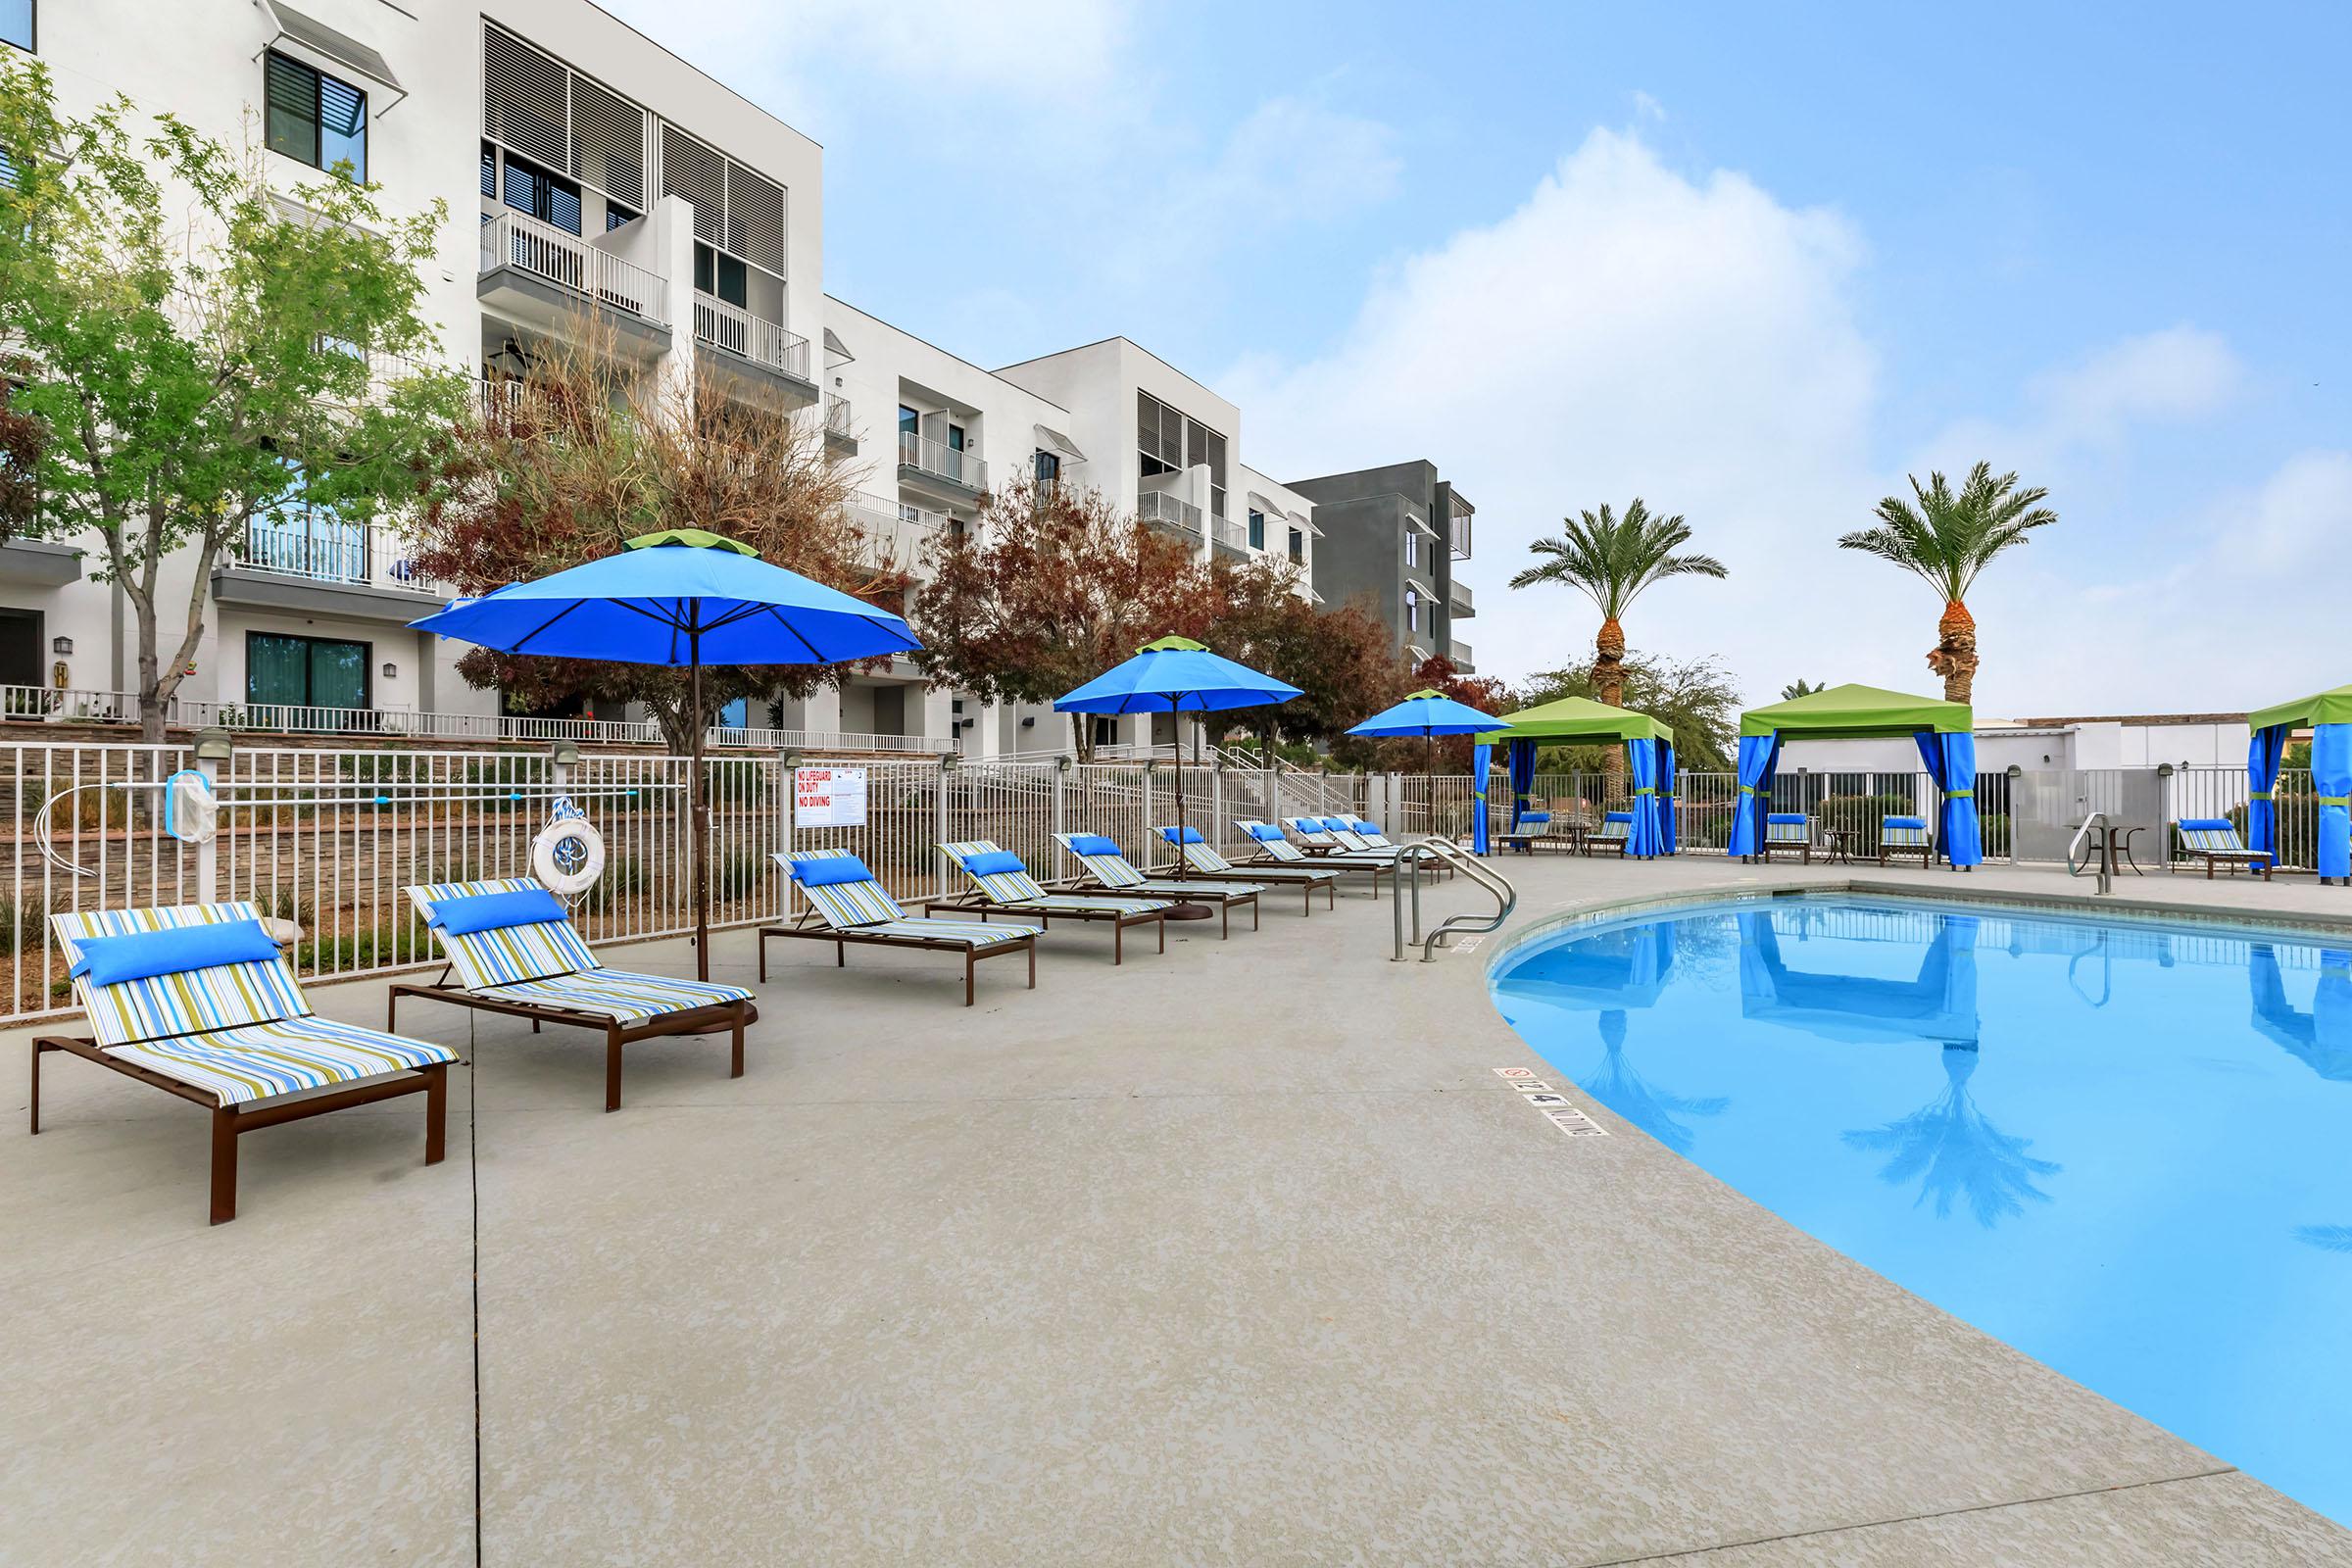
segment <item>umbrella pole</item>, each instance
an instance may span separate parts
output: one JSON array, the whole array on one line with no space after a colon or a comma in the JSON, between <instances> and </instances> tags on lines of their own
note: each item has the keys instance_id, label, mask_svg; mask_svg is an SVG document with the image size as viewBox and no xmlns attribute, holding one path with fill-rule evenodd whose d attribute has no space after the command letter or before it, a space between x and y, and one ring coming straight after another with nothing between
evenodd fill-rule
<instances>
[{"instance_id":1,"label":"umbrella pole","mask_svg":"<svg viewBox=\"0 0 2352 1568\"><path fill-rule=\"evenodd\" d=\"M1187 823L1184 793L1181 718L1182 710L1179 705L1172 712L1171 750L1175 775L1175 797L1178 820L1176 880L1189 880L1189 860L1184 852L1184 838ZM1189 897L1179 896L1179 901L1168 907L1164 918L1179 920L1206 919L1215 912L1207 906L1191 901Z\"/></svg>"},{"instance_id":2,"label":"umbrella pole","mask_svg":"<svg viewBox=\"0 0 2352 1568\"><path fill-rule=\"evenodd\" d=\"M702 669L699 652L699 630L690 630L690 721L692 726L690 748L692 776L690 788L693 869L692 873L696 919L697 978L702 981L710 980L709 938L708 828L709 820L704 762L705 751L702 694Z\"/></svg>"}]
</instances>

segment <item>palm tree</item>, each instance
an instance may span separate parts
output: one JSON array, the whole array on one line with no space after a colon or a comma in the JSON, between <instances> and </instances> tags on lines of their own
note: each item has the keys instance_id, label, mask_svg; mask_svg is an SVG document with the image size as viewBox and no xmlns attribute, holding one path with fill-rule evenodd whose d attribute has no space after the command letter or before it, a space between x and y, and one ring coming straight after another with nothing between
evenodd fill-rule
<instances>
[{"instance_id":1,"label":"palm tree","mask_svg":"<svg viewBox=\"0 0 2352 1568\"><path fill-rule=\"evenodd\" d=\"M1607 505L1565 520L1559 537L1538 539L1530 545L1531 553L1546 559L1513 576L1509 585L1513 590L1550 582L1577 587L1592 599L1602 613L1592 679L1596 698L1608 706L1623 706L1625 640L1620 618L1639 595L1653 583L1682 574L1726 578L1728 569L1711 555L1674 553L1690 541L1692 532L1683 516L1655 517L1638 497L1618 518Z\"/></svg>"},{"instance_id":2,"label":"palm tree","mask_svg":"<svg viewBox=\"0 0 2352 1568\"><path fill-rule=\"evenodd\" d=\"M1943 595L1946 605L1938 625L1938 642L1928 656L1929 667L1943 678L1945 700L1969 704L1979 663L1974 620L1963 601L1984 568L2002 552L2024 542L2028 532L2058 520L2055 513L2041 505L2048 493L2041 487L2019 488L2016 472L1993 476L1988 464L1979 462L1955 494L1942 472L1933 472L1927 487L1910 478L1915 502L1889 495L1877 508L1878 525L1842 535L1838 546L1873 554L1918 575Z\"/></svg>"},{"instance_id":3,"label":"palm tree","mask_svg":"<svg viewBox=\"0 0 2352 1568\"><path fill-rule=\"evenodd\" d=\"M1794 700L1826 690L1826 686L1820 683L1813 683L1800 678L1783 687L1780 695L1785 700Z\"/></svg>"}]
</instances>

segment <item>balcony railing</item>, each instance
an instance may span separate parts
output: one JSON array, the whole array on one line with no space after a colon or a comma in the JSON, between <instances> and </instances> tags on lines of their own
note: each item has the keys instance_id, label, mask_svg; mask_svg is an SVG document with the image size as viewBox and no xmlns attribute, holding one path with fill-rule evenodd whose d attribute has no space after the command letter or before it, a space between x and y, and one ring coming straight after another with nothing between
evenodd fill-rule
<instances>
[{"instance_id":1,"label":"balcony railing","mask_svg":"<svg viewBox=\"0 0 2352 1568\"><path fill-rule=\"evenodd\" d=\"M480 270L486 274L503 266L524 272L596 302L666 325L665 284L661 275L562 230L519 214L502 212L481 225Z\"/></svg>"},{"instance_id":2,"label":"balcony railing","mask_svg":"<svg viewBox=\"0 0 2352 1568\"><path fill-rule=\"evenodd\" d=\"M1456 666L1464 670L1471 670L1474 666L1473 650L1470 644L1454 641L1449 644L1447 657Z\"/></svg>"},{"instance_id":3,"label":"balcony railing","mask_svg":"<svg viewBox=\"0 0 2352 1568\"><path fill-rule=\"evenodd\" d=\"M913 573L921 566L930 539L948 530L949 520L944 514L908 505L886 508L855 502L847 509L863 541L863 558L868 564Z\"/></svg>"},{"instance_id":4,"label":"balcony railing","mask_svg":"<svg viewBox=\"0 0 2352 1568\"><path fill-rule=\"evenodd\" d=\"M1467 617L1475 615L1475 602L1472 588L1455 579L1449 583L1448 603L1454 613Z\"/></svg>"},{"instance_id":5,"label":"balcony railing","mask_svg":"<svg viewBox=\"0 0 2352 1568\"><path fill-rule=\"evenodd\" d=\"M986 463L975 455L908 430L901 430L899 441L899 463L902 467L910 467L973 490L985 490L988 486Z\"/></svg>"},{"instance_id":6,"label":"balcony railing","mask_svg":"<svg viewBox=\"0 0 2352 1568\"><path fill-rule=\"evenodd\" d=\"M383 585L429 593L436 591L400 554L399 540L375 528L315 515L298 518L255 518L232 550L232 561L240 568L331 583L374 585L380 572Z\"/></svg>"},{"instance_id":7,"label":"balcony railing","mask_svg":"<svg viewBox=\"0 0 2352 1568\"><path fill-rule=\"evenodd\" d=\"M1210 522L1212 542L1216 547L1237 555L1247 555L1250 550L1247 525L1211 515Z\"/></svg>"},{"instance_id":8,"label":"balcony railing","mask_svg":"<svg viewBox=\"0 0 2352 1568\"><path fill-rule=\"evenodd\" d=\"M828 395L824 407L824 428L829 435L848 437L853 435L851 401L840 396Z\"/></svg>"},{"instance_id":9,"label":"balcony railing","mask_svg":"<svg viewBox=\"0 0 2352 1568\"><path fill-rule=\"evenodd\" d=\"M1458 497L1453 497L1449 506L1448 528L1450 554L1454 560L1471 559L1474 511Z\"/></svg>"},{"instance_id":10,"label":"balcony railing","mask_svg":"<svg viewBox=\"0 0 2352 1568\"><path fill-rule=\"evenodd\" d=\"M699 342L715 346L762 367L807 382L809 378L809 341L784 328L781 324L759 318L741 308L697 289L693 301L695 332Z\"/></svg>"},{"instance_id":11,"label":"balcony railing","mask_svg":"<svg viewBox=\"0 0 2352 1568\"><path fill-rule=\"evenodd\" d=\"M1166 492L1148 491L1140 495L1136 514L1138 520L1146 524L1171 528L1197 538L1202 534L1203 513L1200 507L1182 501Z\"/></svg>"}]
</instances>

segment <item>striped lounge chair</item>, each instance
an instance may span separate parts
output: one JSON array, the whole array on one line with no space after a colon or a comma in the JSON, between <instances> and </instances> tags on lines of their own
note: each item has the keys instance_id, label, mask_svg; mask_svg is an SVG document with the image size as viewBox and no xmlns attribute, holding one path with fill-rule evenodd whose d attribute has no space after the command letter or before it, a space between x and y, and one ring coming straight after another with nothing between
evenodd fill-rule
<instances>
[{"instance_id":1,"label":"striped lounge chair","mask_svg":"<svg viewBox=\"0 0 2352 1568\"><path fill-rule=\"evenodd\" d=\"M1809 864L1812 846L1812 825L1810 817L1803 813L1768 813L1758 857L1768 864L1776 854L1797 854L1802 862Z\"/></svg>"},{"instance_id":2,"label":"striped lounge chair","mask_svg":"<svg viewBox=\"0 0 2352 1568\"><path fill-rule=\"evenodd\" d=\"M1261 861L1274 866L1310 866L1335 878L1344 874L1368 876L1373 898L1378 899L1382 878L1395 878L1394 859L1345 855L1334 853L1311 857L1290 840L1281 826L1251 819L1236 819L1234 825L1255 845L1253 858L1246 868L1254 872Z\"/></svg>"},{"instance_id":3,"label":"striped lounge chair","mask_svg":"<svg viewBox=\"0 0 2352 1568\"><path fill-rule=\"evenodd\" d=\"M846 967L846 946L854 944L958 953L963 956L965 1006L974 1004L976 961L989 956L1027 954L1029 990L1036 986L1035 943L1043 928L1022 924L909 916L858 856L845 849L778 853L772 858L791 876L809 906L795 924L763 926L758 932L760 979L766 981L766 946L770 938L801 938L829 941L836 945L837 967Z\"/></svg>"},{"instance_id":4,"label":"striped lounge chair","mask_svg":"<svg viewBox=\"0 0 2352 1568\"><path fill-rule=\"evenodd\" d=\"M1360 850L1369 854L1385 853L1393 857L1404 847L1391 841L1376 824L1360 816L1350 815L1325 819L1345 848ZM1446 861L1435 858L1426 858L1417 862L1417 870L1424 871L1439 879L1457 874L1455 866Z\"/></svg>"},{"instance_id":5,"label":"striped lounge chair","mask_svg":"<svg viewBox=\"0 0 2352 1568\"><path fill-rule=\"evenodd\" d=\"M1385 863L1394 861L1396 849L1377 850L1355 837L1341 817L1294 816L1282 819L1282 825L1297 837L1299 846L1311 856L1324 858L1348 858L1360 861L1375 860Z\"/></svg>"},{"instance_id":6,"label":"striped lounge chair","mask_svg":"<svg viewBox=\"0 0 2352 1568\"><path fill-rule=\"evenodd\" d=\"M612 969L602 965L572 926L561 903L532 877L412 886L405 890L438 943L448 965L436 982L393 984L386 999L388 1027L405 996L530 1019L535 1034L544 1022L600 1030L606 1041L606 1111L620 1109L623 1047L650 1039L727 1032L731 1039L730 1077L743 1076L745 1028L758 1019L752 993L742 987Z\"/></svg>"},{"instance_id":7,"label":"striped lounge chair","mask_svg":"<svg viewBox=\"0 0 2352 1568\"><path fill-rule=\"evenodd\" d=\"M1629 851L1634 814L1630 811L1606 811L1600 826L1587 837L1585 854L1615 852L1622 858Z\"/></svg>"},{"instance_id":8,"label":"striped lounge chair","mask_svg":"<svg viewBox=\"0 0 2352 1568\"><path fill-rule=\"evenodd\" d=\"M1262 885L1294 885L1301 889L1303 911L1311 916L1311 894L1319 889L1327 893L1327 907L1335 907L1339 871L1320 864L1273 863L1236 865L1207 844L1197 828L1162 825L1154 830L1163 841L1176 848L1189 877ZM1267 856L1268 860L1303 861L1305 858L1282 839L1281 830L1261 823L1255 828L1271 832L1275 841L1281 841L1286 857ZM1245 826L1263 851L1267 846L1258 833Z\"/></svg>"},{"instance_id":9,"label":"striped lounge chair","mask_svg":"<svg viewBox=\"0 0 2352 1568\"><path fill-rule=\"evenodd\" d=\"M76 1055L208 1108L213 1115L210 1196L212 1224L236 1216L238 1138L249 1131L414 1093L425 1094L425 1164L444 1159L448 1066L461 1058L447 1048L317 1017L250 902L55 914L49 920L69 965L74 998L93 1031L89 1036L41 1036L31 1042L30 1132L40 1133L41 1057L53 1051Z\"/></svg>"},{"instance_id":10,"label":"striped lounge chair","mask_svg":"<svg viewBox=\"0 0 2352 1568\"><path fill-rule=\"evenodd\" d=\"M1512 830L1495 835L1496 840L1507 848L1522 853L1533 854L1538 847L1573 851L1578 847L1577 837L1564 820L1556 823L1553 813L1548 810L1521 811L1518 823Z\"/></svg>"},{"instance_id":11,"label":"striped lounge chair","mask_svg":"<svg viewBox=\"0 0 2352 1568\"><path fill-rule=\"evenodd\" d=\"M2247 848L2234 825L2227 818L2180 819L2176 856L2179 859L2203 860L2208 881L2212 880L2216 865L2228 865L2233 876L2241 866L2258 871L2268 881L2272 873L2271 857Z\"/></svg>"},{"instance_id":12,"label":"striped lounge chair","mask_svg":"<svg viewBox=\"0 0 2352 1568\"><path fill-rule=\"evenodd\" d=\"M1167 900L1091 893L1054 892L1038 883L1018 857L1005 852L989 840L947 843L938 847L969 883L967 894L925 900L924 910L945 907L1035 915L1049 928L1054 917L1110 925L1114 934L1114 965L1123 962L1123 932L1130 926L1149 924L1157 929L1159 951L1164 954Z\"/></svg>"},{"instance_id":13,"label":"striped lounge chair","mask_svg":"<svg viewBox=\"0 0 2352 1568\"><path fill-rule=\"evenodd\" d=\"M1259 927L1258 898L1265 885L1190 877L1160 878L1149 876L1127 860L1116 842L1102 835L1058 833L1054 837L1081 865L1093 885L1120 895L1162 897L1215 905L1220 912L1223 939L1230 936L1230 912L1235 906L1247 906L1251 909L1253 931Z\"/></svg>"},{"instance_id":14,"label":"striped lounge chair","mask_svg":"<svg viewBox=\"0 0 2352 1568\"><path fill-rule=\"evenodd\" d=\"M1924 870L1933 862L1934 851L1931 833L1924 818L1914 815L1886 815L1882 820L1879 845L1879 859L1882 866L1887 866L1895 857L1917 856Z\"/></svg>"}]
</instances>

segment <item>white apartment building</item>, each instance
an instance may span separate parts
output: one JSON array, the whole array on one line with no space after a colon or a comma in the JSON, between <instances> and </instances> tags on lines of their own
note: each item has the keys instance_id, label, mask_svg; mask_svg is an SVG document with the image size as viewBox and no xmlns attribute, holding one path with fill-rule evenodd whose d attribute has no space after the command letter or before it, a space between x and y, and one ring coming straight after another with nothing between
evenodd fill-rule
<instances>
[{"instance_id":1,"label":"white apartment building","mask_svg":"<svg viewBox=\"0 0 2352 1568\"><path fill-rule=\"evenodd\" d=\"M925 538L974 521L981 493L1020 466L1100 487L1119 505L1220 555L1273 554L1311 564L1312 506L1240 462L1240 411L1123 338L987 371L822 293L822 150L807 136L583 0L11 0L27 24L2 46L38 49L71 111L118 94L233 142L251 136L289 188L347 159L396 212L444 204L452 215L426 305L450 359L482 376L485 396L508 396L585 310L653 376L738 386L824 422L828 451L858 468L857 515L880 556L915 566ZM451 667L463 651L406 627L437 599L406 563L397 533L293 508L257 523L207 588L204 637L179 698L191 722L267 709L288 727L481 733L496 720L498 694L468 688ZM111 588L89 580L73 541L20 541L0 550L0 688L68 690L67 711L124 711L134 657L128 610ZM994 756L1065 747L1067 727L1051 712L987 710L902 666L771 710L725 713L722 725L795 732L806 745L872 743ZM164 602L183 602L192 581L166 577Z\"/></svg>"}]
</instances>

